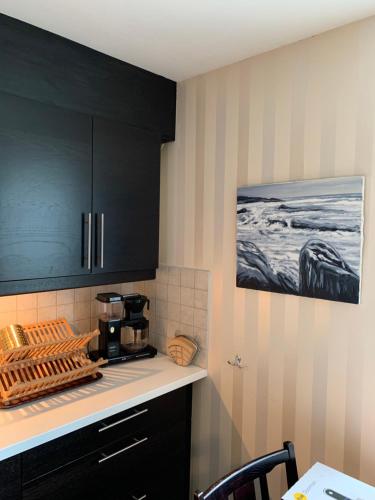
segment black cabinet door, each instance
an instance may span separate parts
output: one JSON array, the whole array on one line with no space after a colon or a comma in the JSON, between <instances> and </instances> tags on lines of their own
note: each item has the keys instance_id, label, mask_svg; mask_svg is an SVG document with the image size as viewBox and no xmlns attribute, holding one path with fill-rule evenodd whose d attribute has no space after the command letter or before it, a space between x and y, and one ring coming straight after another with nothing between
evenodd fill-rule
<instances>
[{"instance_id":1,"label":"black cabinet door","mask_svg":"<svg viewBox=\"0 0 375 500\"><path fill-rule=\"evenodd\" d=\"M4 460L0 462L0 500L21 500L21 456L19 455L14 457Z\"/></svg>"},{"instance_id":2,"label":"black cabinet door","mask_svg":"<svg viewBox=\"0 0 375 500\"><path fill-rule=\"evenodd\" d=\"M158 262L160 156L160 136L154 132L126 125L118 122L94 118L93 123L93 210L95 217L94 273L104 273L120 271L133 271L145 269L156 269Z\"/></svg>"},{"instance_id":3,"label":"black cabinet door","mask_svg":"<svg viewBox=\"0 0 375 500\"><path fill-rule=\"evenodd\" d=\"M0 281L55 277L90 273L87 260L88 246L88 223L84 223L91 211L92 179L92 119L88 116L0 92Z\"/></svg>"}]
</instances>

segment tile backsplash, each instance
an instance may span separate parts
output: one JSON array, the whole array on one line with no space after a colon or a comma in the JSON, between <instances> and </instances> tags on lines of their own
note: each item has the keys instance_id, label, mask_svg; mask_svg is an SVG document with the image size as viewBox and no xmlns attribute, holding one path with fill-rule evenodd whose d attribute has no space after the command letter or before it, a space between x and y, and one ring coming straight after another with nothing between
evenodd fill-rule
<instances>
[{"instance_id":1,"label":"tile backsplash","mask_svg":"<svg viewBox=\"0 0 375 500\"><path fill-rule=\"evenodd\" d=\"M150 311L145 313L150 322L150 341L160 351L165 353L167 337L174 337L177 332L196 338L200 346L200 351L193 363L205 368L207 361L207 334L209 276L207 271L173 267L162 267L157 270L156 280L108 285L10 296L0 297L0 328L12 323L27 324L64 317L72 326L77 333L83 333L97 328L98 303L95 299L97 293L111 291L125 294L134 292L146 294L150 299Z\"/></svg>"},{"instance_id":2,"label":"tile backsplash","mask_svg":"<svg viewBox=\"0 0 375 500\"><path fill-rule=\"evenodd\" d=\"M157 270L156 279L153 283L153 296L149 290L148 295L153 299L154 308L151 312L150 323L152 323L151 333L152 341L160 351L165 352L167 337L174 337L177 332L194 338L198 343L200 347L199 353L193 362L203 367L207 367L208 329L209 281L209 271L175 267L162 267Z\"/></svg>"}]
</instances>

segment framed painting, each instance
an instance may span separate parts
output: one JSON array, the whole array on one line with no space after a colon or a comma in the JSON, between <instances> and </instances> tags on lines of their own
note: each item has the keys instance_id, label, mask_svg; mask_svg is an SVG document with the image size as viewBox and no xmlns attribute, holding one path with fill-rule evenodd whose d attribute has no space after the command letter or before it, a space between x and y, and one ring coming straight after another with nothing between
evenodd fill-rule
<instances>
[{"instance_id":1,"label":"framed painting","mask_svg":"<svg viewBox=\"0 0 375 500\"><path fill-rule=\"evenodd\" d=\"M360 176L258 185L239 188L237 194L237 286L247 288L358 304L360 299L360 292L363 227L364 178Z\"/></svg>"}]
</instances>

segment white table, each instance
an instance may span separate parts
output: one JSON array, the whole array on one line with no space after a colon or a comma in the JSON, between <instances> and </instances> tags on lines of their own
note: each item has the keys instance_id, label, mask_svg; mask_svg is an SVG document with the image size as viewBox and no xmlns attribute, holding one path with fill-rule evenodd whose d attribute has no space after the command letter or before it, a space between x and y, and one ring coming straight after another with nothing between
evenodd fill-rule
<instances>
[{"instance_id":1,"label":"white table","mask_svg":"<svg viewBox=\"0 0 375 500\"><path fill-rule=\"evenodd\" d=\"M336 500L375 500L375 487L371 486L320 463L315 463L282 498L284 500L329 500L329 498Z\"/></svg>"}]
</instances>

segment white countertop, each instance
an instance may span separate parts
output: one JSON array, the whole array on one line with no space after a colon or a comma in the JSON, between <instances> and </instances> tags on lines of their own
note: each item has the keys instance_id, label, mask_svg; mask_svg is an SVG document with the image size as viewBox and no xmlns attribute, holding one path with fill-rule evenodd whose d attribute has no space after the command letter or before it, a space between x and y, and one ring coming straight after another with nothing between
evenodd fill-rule
<instances>
[{"instance_id":1,"label":"white countertop","mask_svg":"<svg viewBox=\"0 0 375 500\"><path fill-rule=\"evenodd\" d=\"M12 409L0 410L0 460L5 459L122 411L199 380L207 376L207 370L191 365L187 367L180 367L166 356L159 354L155 358L114 365L102 369L103 378L95 383L86 385Z\"/></svg>"}]
</instances>

